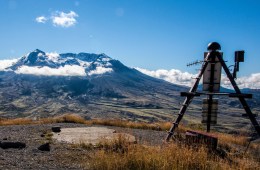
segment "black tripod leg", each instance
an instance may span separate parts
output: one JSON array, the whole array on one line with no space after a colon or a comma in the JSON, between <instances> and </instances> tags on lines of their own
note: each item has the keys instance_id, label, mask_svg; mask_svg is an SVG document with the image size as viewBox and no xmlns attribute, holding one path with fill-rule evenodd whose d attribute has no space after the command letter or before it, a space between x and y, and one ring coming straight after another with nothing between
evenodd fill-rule
<instances>
[{"instance_id":1,"label":"black tripod leg","mask_svg":"<svg viewBox=\"0 0 260 170\"><path fill-rule=\"evenodd\" d=\"M247 114L259 136L260 136L260 128L259 124L253 115L253 112L252 114L251 110L246 101L243 97L239 97L239 100ZM218 58L221 63L221 64L229 79L231 83L237 94L241 94L241 92L234 79L225 63L223 59L218 54Z\"/></svg>"},{"instance_id":2,"label":"black tripod leg","mask_svg":"<svg viewBox=\"0 0 260 170\"><path fill-rule=\"evenodd\" d=\"M170 129L166 138L166 141L170 141L168 140L173 136L174 132L174 131L178 126L178 125L183 117L184 113L186 112L187 108L191 102L194 96L187 96L182 105L182 107L181 107L179 112L178 115L177 119L173 123L171 128ZM199 82L204 72L205 71L208 64L209 55L208 55L205 60L205 62L202 66L201 70L194 84L191 88L189 92L196 92L196 91L198 87Z\"/></svg>"}]
</instances>

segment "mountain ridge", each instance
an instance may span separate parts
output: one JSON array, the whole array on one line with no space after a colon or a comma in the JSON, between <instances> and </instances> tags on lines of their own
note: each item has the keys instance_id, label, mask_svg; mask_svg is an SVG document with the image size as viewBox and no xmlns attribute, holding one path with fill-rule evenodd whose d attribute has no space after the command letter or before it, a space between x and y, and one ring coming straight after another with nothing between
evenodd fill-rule
<instances>
[{"instance_id":1,"label":"mountain ridge","mask_svg":"<svg viewBox=\"0 0 260 170\"><path fill-rule=\"evenodd\" d=\"M84 69L86 73L97 68L103 73L107 72L112 71L111 65L110 61L112 60L111 58L104 54L79 53L78 54L74 53L64 53L60 54L54 53L46 53L38 49L36 49L36 50L22 57L16 62L11 66L6 69L8 69L14 71L26 66L29 67L38 67L36 68L48 67L52 69L57 69L61 67L70 66L75 66L82 67L82 69Z\"/></svg>"}]
</instances>

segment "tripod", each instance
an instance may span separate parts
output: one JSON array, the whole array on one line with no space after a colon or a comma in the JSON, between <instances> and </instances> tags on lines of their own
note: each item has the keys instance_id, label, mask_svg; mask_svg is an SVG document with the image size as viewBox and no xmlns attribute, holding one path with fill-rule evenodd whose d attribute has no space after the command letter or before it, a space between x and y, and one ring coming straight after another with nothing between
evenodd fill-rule
<instances>
[{"instance_id":1,"label":"tripod","mask_svg":"<svg viewBox=\"0 0 260 170\"><path fill-rule=\"evenodd\" d=\"M170 139L174 134L175 129L177 128L185 113L189 105L192 101L195 96L205 95L209 95L208 103L207 128L207 132L211 131L210 130L211 114L213 99L213 95L227 95L230 97L237 97L242 105L246 113L255 129L259 136L260 136L260 128L259 124L255 118L253 113L252 113L250 108L245 99L246 98L252 98L252 94L242 94L234 79L227 66L224 61L220 52L221 48L219 44L215 42L208 44L208 53L204 60L204 62L202 65L201 69L195 82L189 91L190 92L181 92L181 96L186 96L186 98L183 103L179 111L177 119L173 122L171 127L166 138L166 141L169 141ZM234 89L236 93L215 93L214 90L214 80L215 64L219 61L221 65L224 70ZM202 93L197 92L197 90L200 80L202 77L206 69L209 64L210 64L211 69L210 74L210 80L209 85L208 92Z\"/></svg>"}]
</instances>

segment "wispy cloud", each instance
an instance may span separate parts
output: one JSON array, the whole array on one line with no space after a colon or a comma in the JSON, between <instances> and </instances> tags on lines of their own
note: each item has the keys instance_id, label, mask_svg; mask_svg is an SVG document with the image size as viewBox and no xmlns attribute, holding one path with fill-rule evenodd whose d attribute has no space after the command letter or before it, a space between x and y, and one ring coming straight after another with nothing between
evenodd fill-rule
<instances>
[{"instance_id":1,"label":"wispy cloud","mask_svg":"<svg viewBox=\"0 0 260 170\"><path fill-rule=\"evenodd\" d=\"M80 66L74 65L66 65L63 67L55 68L45 67L47 66L41 67L35 67L23 66L18 68L15 72L17 74L29 74L36 75L53 76L86 76L86 73L84 68Z\"/></svg>"},{"instance_id":2,"label":"wispy cloud","mask_svg":"<svg viewBox=\"0 0 260 170\"><path fill-rule=\"evenodd\" d=\"M40 16L36 18L36 20L35 18L36 22L41 23L46 23L46 22L48 19L44 16Z\"/></svg>"},{"instance_id":3,"label":"wispy cloud","mask_svg":"<svg viewBox=\"0 0 260 170\"><path fill-rule=\"evenodd\" d=\"M260 73L254 73L250 75L249 76L237 78L236 81L237 85L241 88L259 89L260 89ZM222 76L222 82L223 86L228 88L232 88L232 86L229 80L226 76Z\"/></svg>"},{"instance_id":4,"label":"wispy cloud","mask_svg":"<svg viewBox=\"0 0 260 170\"><path fill-rule=\"evenodd\" d=\"M164 80L175 84L189 86L189 87L193 85L194 81L195 80L191 78L195 78L196 76L197 75L193 74L186 72L182 72L179 70L174 69L168 70L161 69L153 71L152 71L145 69L139 68L135 68L139 71L150 76ZM260 89L260 73L255 73L245 77L240 77L236 79L236 82L239 87L242 88ZM221 82L223 87L229 88L233 89L232 85L231 85L229 80L225 74L222 74Z\"/></svg>"},{"instance_id":5,"label":"wispy cloud","mask_svg":"<svg viewBox=\"0 0 260 170\"><path fill-rule=\"evenodd\" d=\"M111 68L107 68L99 66L98 67L97 66L95 70L91 70L88 74L89 76L97 74L102 74L111 72L114 70Z\"/></svg>"},{"instance_id":6,"label":"wispy cloud","mask_svg":"<svg viewBox=\"0 0 260 170\"><path fill-rule=\"evenodd\" d=\"M194 80L192 78L196 76L187 72L182 72L179 70L173 69L169 70L161 69L153 71L152 71L145 69L139 68L135 68L139 71L150 76L157 78L162 79L169 82L180 85L190 86L192 85Z\"/></svg>"},{"instance_id":7,"label":"wispy cloud","mask_svg":"<svg viewBox=\"0 0 260 170\"><path fill-rule=\"evenodd\" d=\"M61 12L58 11L56 12L51 16L52 22L54 26L66 27L70 27L76 24L77 22L76 18L78 17L78 13L77 15L74 11L70 11L69 13Z\"/></svg>"},{"instance_id":8,"label":"wispy cloud","mask_svg":"<svg viewBox=\"0 0 260 170\"><path fill-rule=\"evenodd\" d=\"M67 28L75 25L77 22L76 18L79 17L77 13L73 11L68 12L68 13L61 11L57 11L53 13L49 16L50 17L40 16L35 18L35 21L39 23L47 23L47 21L53 22L52 23L53 25L57 27L63 27Z\"/></svg>"},{"instance_id":9,"label":"wispy cloud","mask_svg":"<svg viewBox=\"0 0 260 170\"><path fill-rule=\"evenodd\" d=\"M9 67L13 65L14 63L18 61L18 59L12 59L10 60L0 60L0 71L4 71Z\"/></svg>"}]
</instances>

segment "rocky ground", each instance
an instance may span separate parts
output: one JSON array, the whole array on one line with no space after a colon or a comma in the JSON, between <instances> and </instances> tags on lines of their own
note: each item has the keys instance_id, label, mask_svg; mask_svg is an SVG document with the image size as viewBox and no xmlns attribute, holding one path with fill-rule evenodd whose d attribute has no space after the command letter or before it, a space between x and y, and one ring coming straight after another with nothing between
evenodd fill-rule
<instances>
[{"instance_id":1,"label":"rocky ground","mask_svg":"<svg viewBox=\"0 0 260 170\"><path fill-rule=\"evenodd\" d=\"M1 143L8 142L21 142L26 144L26 148L12 148L4 149L0 147L0 169L67 169L82 169L80 162L87 158L91 154L92 150L87 150L80 147L76 147L69 144L56 142L46 135L50 131L53 126L60 126L61 128L76 127L86 127L87 125L78 124L70 123L61 123L57 124L29 125L23 125L1 126L0 129L0 139ZM132 129L116 127L108 127L120 132L128 133L135 136L138 143L148 144L155 145L162 144L163 140L166 136L166 132L148 130ZM38 149L40 145L50 142L50 151L42 151Z\"/></svg>"}]
</instances>

